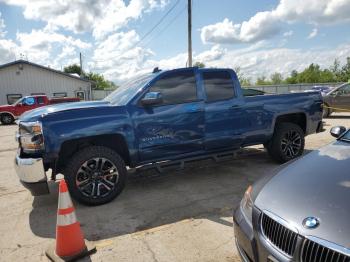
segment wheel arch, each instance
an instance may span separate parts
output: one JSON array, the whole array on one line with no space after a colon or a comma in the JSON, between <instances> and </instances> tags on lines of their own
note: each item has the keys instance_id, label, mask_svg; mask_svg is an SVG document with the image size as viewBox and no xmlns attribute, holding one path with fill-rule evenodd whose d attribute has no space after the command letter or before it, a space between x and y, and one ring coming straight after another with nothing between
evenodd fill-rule
<instances>
[{"instance_id":1,"label":"wheel arch","mask_svg":"<svg viewBox=\"0 0 350 262\"><path fill-rule=\"evenodd\" d=\"M15 119L17 119L17 117L11 112L7 111L3 111L1 112L0 113L0 117L5 114L9 114L10 115Z\"/></svg>"},{"instance_id":2,"label":"wheel arch","mask_svg":"<svg viewBox=\"0 0 350 262\"><path fill-rule=\"evenodd\" d=\"M77 152L87 147L92 146L103 146L111 149L119 154L124 161L126 165L130 165L130 155L128 147L126 140L124 136L120 134L107 134L105 135L99 135L69 140L63 142L60 148L57 160L56 161L54 174L62 172L67 164L68 160Z\"/></svg>"},{"instance_id":3,"label":"wheel arch","mask_svg":"<svg viewBox=\"0 0 350 262\"><path fill-rule=\"evenodd\" d=\"M298 125L303 131L306 136L307 132L307 118L305 113L299 112L297 113L293 113L285 114L277 116L275 122L274 127L281 123L292 123Z\"/></svg>"}]
</instances>

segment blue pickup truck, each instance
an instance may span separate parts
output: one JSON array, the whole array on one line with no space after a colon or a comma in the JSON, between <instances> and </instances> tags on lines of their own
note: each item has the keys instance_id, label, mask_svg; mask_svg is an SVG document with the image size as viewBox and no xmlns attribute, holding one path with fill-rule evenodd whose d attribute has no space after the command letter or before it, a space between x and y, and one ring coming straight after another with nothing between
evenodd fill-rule
<instances>
[{"instance_id":1,"label":"blue pickup truck","mask_svg":"<svg viewBox=\"0 0 350 262\"><path fill-rule=\"evenodd\" d=\"M20 118L17 136L19 147L15 162L16 170L22 184L31 191L34 196L49 193L46 172L52 170L51 179L55 179L57 173L64 175L72 195L76 200L89 205L97 205L107 203L116 197L124 188L127 175L127 167L135 167L208 156L252 145L263 144L272 158L279 162L285 162L301 155L304 149L304 136L322 131L322 98L319 92L300 93L281 95L270 95L244 96L236 74L232 69L211 69L186 68L166 71L155 70L151 73L139 76L125 83L102 101L73 103L48 106L29 111Z\"/></svg>"}]
</instances>

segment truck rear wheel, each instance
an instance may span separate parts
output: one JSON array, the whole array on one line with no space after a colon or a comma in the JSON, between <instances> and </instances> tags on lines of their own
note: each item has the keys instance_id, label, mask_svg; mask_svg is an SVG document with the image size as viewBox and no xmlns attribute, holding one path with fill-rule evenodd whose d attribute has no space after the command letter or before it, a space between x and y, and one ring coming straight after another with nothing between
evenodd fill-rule
<instances>
[{"instance_id":1,"label":"truck rear wheel","mask_svg":"<svg viewBox=\"0 0 350 262\"><path fill-rule=\"evenodd\" d=\"M13 123L14 122L14 118L11 114L5 113L1 115L1 123L4 125L8 125Z\"/></svg>"},{"instance_id":2,"label":"truck rear wheel","mask_svg":"<svg viewBox=\"0 0 350 262\"><path fill-rule=\"evenodd\" d=\"M328 105L326 104L324 105L327 107L323 107L323 116L322 114L323 118L328 118L331 114L332 113Z\"/></svg>"},{"instance_id":3,"label":"truck rear wheel","mask_svg":"<svg viewBox=\"0 0 350 262\"><path fill-rule=\"evenodd\" d=\"M275 127L275 131L273 136L271 140L266 147L268 152L272 158L278 162L283 163L298 157L301 156L304 150L305 142L305 136L303 131L298 125L291 123L280 123Z\"/></svg>"},{"instance_id":4,"label":"truck rear wheel","mask_svg":"<svg viewBox=\"0 0 350 262\"><path fill-rule=\"evenodd\" d=\"M125 186L127 174L127 171L123 159L114 151L108 148L100 146L92 146L83 149L75 154L71 159L65 170L64 175L68 185L71 194L73 198L82 203L88 205L101 205L110 202L120 194Z\"/></svg>"}]
</instances>

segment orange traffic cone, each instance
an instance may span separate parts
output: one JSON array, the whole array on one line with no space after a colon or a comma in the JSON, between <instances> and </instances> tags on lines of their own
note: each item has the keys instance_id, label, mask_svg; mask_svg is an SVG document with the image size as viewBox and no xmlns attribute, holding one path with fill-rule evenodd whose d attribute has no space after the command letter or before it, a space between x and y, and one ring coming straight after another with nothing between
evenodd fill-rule
<instances>
[{"instance_id":1,"label":"orange traffic cone","mask_svg":"<svg viewBox=\"0 0 350 262\"><path fill-rule=\"evenodd\" d=\"M96 251L96 248L92 246L88 243L86 244L84 240L83 234L80 227L80 224L77 220L74 207L69 194L65 180L61 180L59 186L59 196L57 217L56 234L56 243L55 247L51 247L46 251L46 255L53 261L72 261L90 254Z\"/></svg>"}]
</instances>

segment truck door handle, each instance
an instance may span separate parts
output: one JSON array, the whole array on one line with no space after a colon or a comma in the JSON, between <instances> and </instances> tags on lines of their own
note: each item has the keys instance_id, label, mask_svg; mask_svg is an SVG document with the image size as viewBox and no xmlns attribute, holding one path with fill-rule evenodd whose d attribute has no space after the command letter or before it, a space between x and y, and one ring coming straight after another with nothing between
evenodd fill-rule
<instances>
[{"instance_id":1,"label":"truck door handle","mask_svg":"<svg viewBox=\"0 0 350 262\"><path fill-rule=\"evenodd\" d=\"M235 109L240 107L238 105L234 105L230 107L232 108L230 109Z\"/></svg>"}]
</instances>

